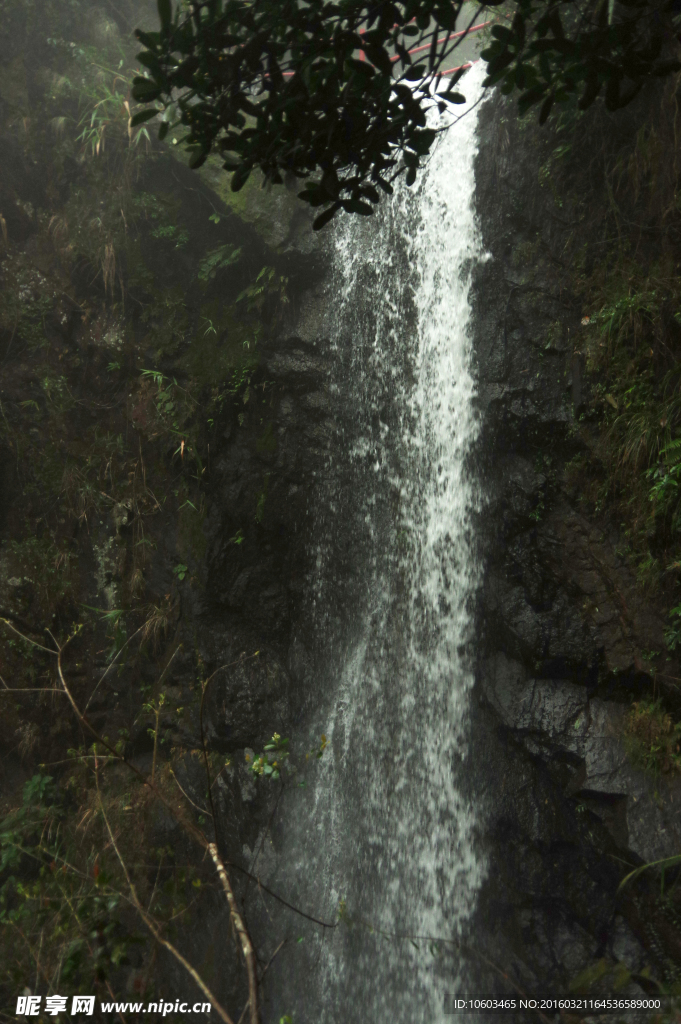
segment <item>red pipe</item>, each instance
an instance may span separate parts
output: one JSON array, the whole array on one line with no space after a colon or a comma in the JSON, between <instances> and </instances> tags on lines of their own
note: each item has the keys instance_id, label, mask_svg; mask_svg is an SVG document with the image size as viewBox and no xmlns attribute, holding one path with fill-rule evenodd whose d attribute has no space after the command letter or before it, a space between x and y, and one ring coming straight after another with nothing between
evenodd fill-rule
<instances>
[{"instance_id":1,"label":"red pipe","mask_svg":"<svg viewBox=\"0 0 681 1024\"><path fill-rule=\"evenodd\" d=\"M437 41L438 45L448 40L461 37L484 28L493 23L490 19L489 21L475 25L468 29L451 34L447 37L443 37ZM444 75L451 74L461 69L471 67L471 62L439 73ZM411 55L429 49L432 44L426 44L425 45L406 51ZM292 77L296 72L283 72L282 77ZM364 50L360 50L359 60L366 60ZM401 59L399 54L389 59L394 63ZM367 30L360 30L361 35Z\"/></svg>"},{"instance_id":2,"label":"red pipe","mask_svg":"<svg viewBox=\"0 0 681 1024\"><path fill-rule=\"evenodd\" d=\"M491 20L482 25L476 26L468 30L451 35L449 38L455 38L466 33L466 31L472 31L485 26L491 23ZM418 52L419 49L429 48L427 46L408 51L409 53ZM364 51L360 51L360 61L365 59ZM405 24L411 24L416 21L416 17L414 17ZM360 29L358 34L363 35L367 30L365 29ZM393 29L401 27L397 23L393 25ZM472 0L464 0L464 2L472 2ZM437 42L444 42L444 36L443 39Z\"/></svg>"},{"instance_id":3,"label":"red pipe","mask_svg":"<svg viewBox=\"0 0 681 1024\"><path fill-rule=\"evenodd\" d=\"M462 69L467 69L471 67L473 63L477 63L479 61L475 61L466 63L460 66L454 68L448 69L438 73L444 75L453 74L453 73ZM283 72L282 75L284 77L292 77L296 72Z\"/></svg>"},{"instance_id":4,"label":"red pipe","mask_svg":"<svg viewBox=\"0 0 681 1024\"><path fill-rule=\"evenodd\" d=\"M458 67L452 68L441 72L442 75L452 74L457 71L470 68L475 63L479 62L479 58L472 62L469 62Z\"/></svg>"},{"instance_id":5,"label":"red pipe","mask_svg":"<svg viewBox=\"0 0 681 1024\"><path fill-rule=\"evenodd\" d=\"M443 37L437 41L438 45L448 40L461 37L473 32L478 31L486 27L493 22L491 20L474 26L471 27L471 28L454 33L446 37ZM429 49L432 44L427 44L407 51L410 55L425 50ZM392 57L390 62L395 62L401 59L399 55Z\"/></svg>"}]
</instances>

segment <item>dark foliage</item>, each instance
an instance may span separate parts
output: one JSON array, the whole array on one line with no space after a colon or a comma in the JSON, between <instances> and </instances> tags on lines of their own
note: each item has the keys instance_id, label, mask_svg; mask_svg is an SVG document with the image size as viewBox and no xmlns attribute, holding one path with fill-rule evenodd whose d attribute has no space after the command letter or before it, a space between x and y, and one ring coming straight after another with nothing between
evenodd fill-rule
<instances>
[{"instance_id":1,"label":"dark foliage","mask_svg":"<svg viewBox=\"0 0 681 1024\"><path fill-rule=\"evenodd\" d=\"M504 94L519 89L518 107L521 114L541 100L540 123L547 119L555 101L565 102L577 96L579 109L587 109L604 90L606 108L616 110L631 102L647 80L668 75L680 69L681 65L672 52L678 49L673 27L674 3L657 4L643 0L604 0L588 0L583 4L566 0L556 3L531 0L519 0L509 26L495 25L492 30L493 41L481 55L488 63L487 84L499 83Z\"/></svg>"},{"instance_id":2,"label":"dark foliage","mask_svg":"<svg viewBox=\"0 0 681 1024\"><path fill-rule=\"evenodd\" d=\"M279 183L287 172L305 180L317 172L318 180L308 181L300 196L314 207L327 207L315 224L320 228L340 207L351 213L369 214L381 191L391 193L391 180L404 169L411 184L421 159L428 153L437 132L426 124L426 108L441 77L439 70L461 38L451 39L462 2L409 0L405 3L328 3L323 0L246 3L241 0L214 0L171 12L170 0L160 1L161 31L137 34L147 49L140 56L149 77L136 79L134 95L140 102L161 100L166 110L160 133L163 138L176 116L188 130L186 141L193 153L193 166L200 166L215 145L232 175L232 189L239 190L257 166L268 181ZM457 72L438 95L441 106L464 101L456 90ZM157 113L151 109L137 115L137 124Z\"/></svg>"},{"instance_id":3,"label":"dark foliage","mask_svg":"<svg viewBox=\"0 0 681 1024\"><path fill-rule=\"evenodd\" d=\"M426 110L436 102L442 113L448 104L465 101L456 88L462 69L444 78L453 51L468 31L454 33L464 0L404 0L400 2L356 0L205 0L201 2L158 0L160 31L136 33L146 48L139 57L147 73L135 80L134 95L139 102L156 104L136 114L133 123L140 124L163 111L160 138L180 124L188 130L183 140L192 152L192 166L199 167L215 147L220 154L237 192L257 167L268 182L281 183L286 173L307 181L299 196L314 207L324 207L314 226L320 229L340 209L366 216L400 172L411 185L437 134L427 123ZM509 11L495 2L472 8L469 29L485 7L495 7L508 24L495 24L484 58L488 63L487 85L499 83L504 93L518 89L520 113L541 100L540 121L546 120L555 101L564 102L578 94L580 107L587 108L603 90L610 110L628 103L650 77L667 75L681 66L669 50L674 45L672 0L621 0L615 9L614 0L518 0Z\"/></svg>"}]
</instances>

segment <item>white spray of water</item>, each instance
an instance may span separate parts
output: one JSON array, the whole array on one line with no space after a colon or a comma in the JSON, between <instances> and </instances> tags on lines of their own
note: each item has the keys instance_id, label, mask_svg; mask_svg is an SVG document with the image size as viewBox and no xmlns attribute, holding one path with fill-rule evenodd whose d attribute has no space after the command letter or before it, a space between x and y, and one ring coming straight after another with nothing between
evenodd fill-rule
<instances>
[{"instance_id":1,"label":"white spray of water","mask_svg":"<svg viewBox=\"0 0 681 1024\"><path fill-rule=\"evenodd\" d=\"M472 110L441 136L417 189L402 187L367 224L348 217L336 231L337 275L330 324L342 370L337 383L347 414L344 491L330 498L326 542L320 545L316 609L327 608L338 580L323 571L339 532L338 515L354 516L359 622L347 644L345 662L329 672L331 699L323 712L330 747L320 765L308 846L294 855L300 876L313 876L328 911L344 898L352 927L338 929L321 947L303 1018L319 1024L365 1021L375 1024L435 1024L444 1021L445 999L463 984L459 956L451 946L436 947L418 936L456 938L471 913L485 871L475 845L475 811L466 792L467 708L472 676L466 648L472 638L471 600L479 579L470 522L478 496L466 462L477 435L471 357L469 290L472 267L482 254L473 207L476 112ZM478 65L463 79L470 106L480 96L483 72Z\"/></svg>"}]
</instances>

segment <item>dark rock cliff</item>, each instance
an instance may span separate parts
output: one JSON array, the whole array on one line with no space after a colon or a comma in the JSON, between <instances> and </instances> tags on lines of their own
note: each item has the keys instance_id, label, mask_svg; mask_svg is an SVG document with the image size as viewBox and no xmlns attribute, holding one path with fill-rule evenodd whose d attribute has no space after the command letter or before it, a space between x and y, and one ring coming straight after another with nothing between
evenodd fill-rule
<instances>
[{"instance_id":1,"label":"dark rock cliff","mask_svg":"<svg viewBox=\"0 0 681 1024\"><path fill-rule=\"evenodd\" d=\"M480 114L476 204L488 260L477 267L474 286L475 332L483 429L479 455L487 500L479 523L486 567L479 609L478 686L473 728L476 770L484 781L485 828L489 870L472 934L487 936L482 953L500 969L482 969L488 985L499 991L562 994L571 990L638 992L655 988L640 972L668 982L677 977L679 944L673 900L661 901L645 875L618 895L619 882L634 866L677 853L681 836L681 783L650 776L630 766L623 740L626 708L648 678L642 670L641 651L663 647L663 623L652 605L639 595L633 574L618 551L618 536L608 525L588 517L579 503L579 485L566 468L581 445L576 424L589 392L579 351L580 302L570 289L570 268L563 261L570 225L557 211L550 189L540 187L540 171L552 144L549 131L520 120L499 96L485 103Z\"/></svg>"}]
</instances>

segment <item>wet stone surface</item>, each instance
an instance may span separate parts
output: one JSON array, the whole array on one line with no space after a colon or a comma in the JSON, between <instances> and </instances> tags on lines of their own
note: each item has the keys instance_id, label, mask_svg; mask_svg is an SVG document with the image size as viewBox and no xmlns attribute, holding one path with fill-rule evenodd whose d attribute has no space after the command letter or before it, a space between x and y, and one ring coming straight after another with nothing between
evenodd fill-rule
<instances>
[{"instance_id":1,"label":"wet stone surface","mask_svg":"<svg viewBox=\"0 0 681 1024\"><path fill-rule=\"evenodd\" d=\"M479 603L480 636L476 699L472 714L473 771L482 781L476 798L484 811L481 841L489 866L470 940L499 971L472 957L472 971L490 991L513 991L499 974L505 972L526 991L560 994L591 973L592 991L642 994L647 983L639 978L646 965L655 977L675 978L679 957L672 908L662 906L646 874L618 895L620 879L637 865L677 853L681 836L681 783L632 768L623 739L625 716L644 672L642 651L663 648L663 620L636 589L633 574L617 553L617 538L582 514L563 469L579 447L572 427L589 387L566 339L579 325L579 307L567 290L556 259L562 236L548 212L548 197L534 186L542 159L542 138L525 136L497 98L481 111L476 200L488 261L478 266L474 281L475 335L483 431L478 460L487 500L479 522L486 568Z\"/></svg>"}]
</instances>

